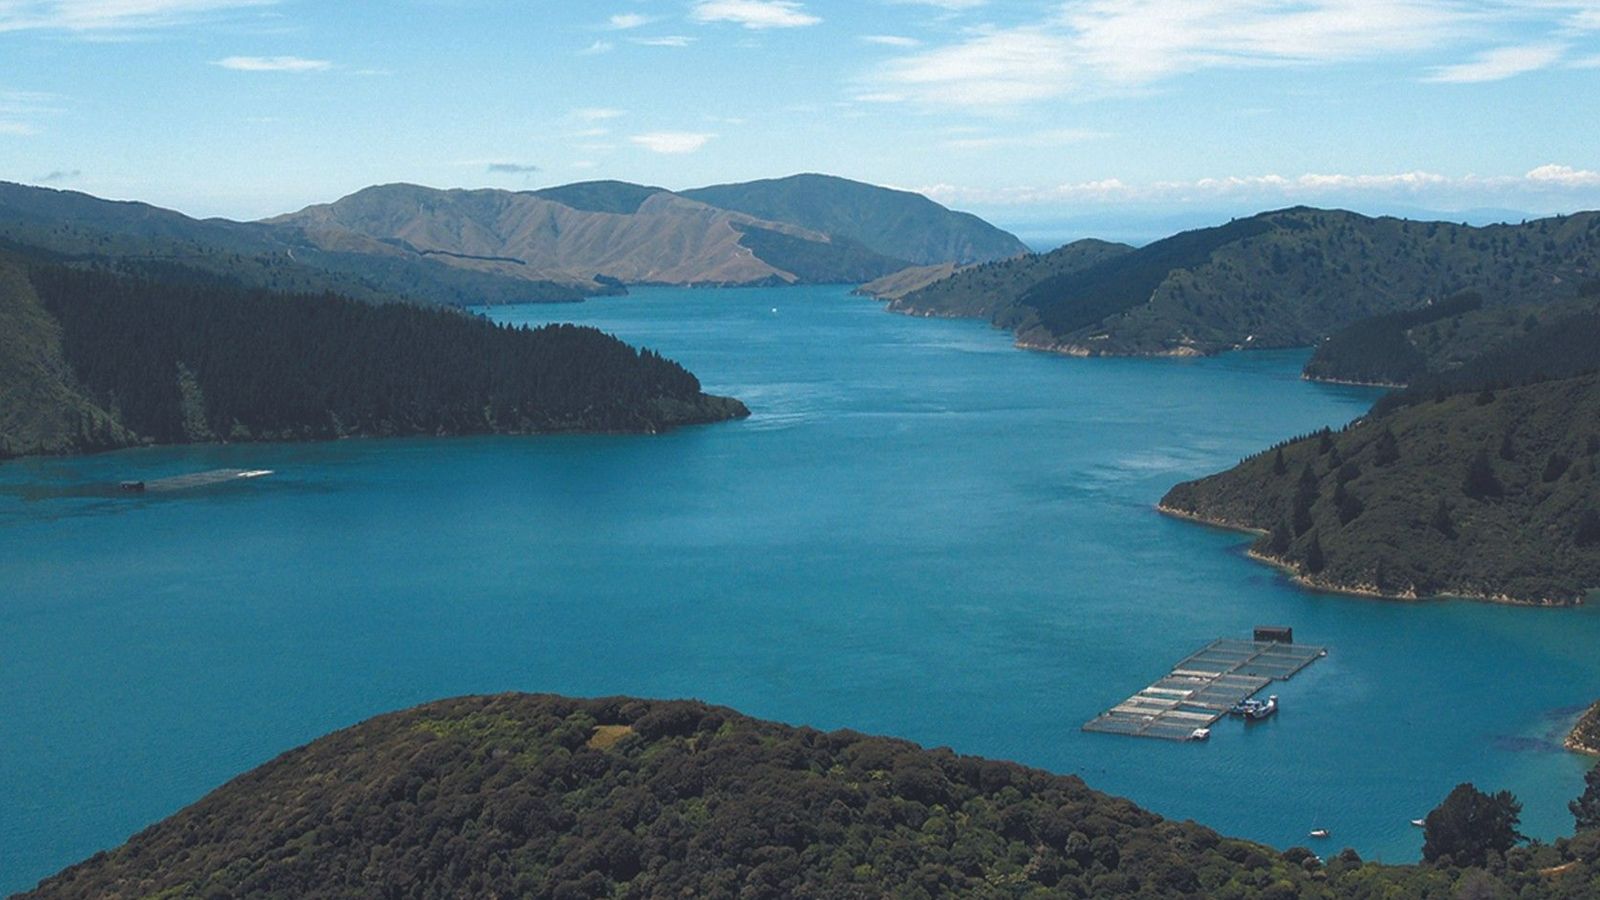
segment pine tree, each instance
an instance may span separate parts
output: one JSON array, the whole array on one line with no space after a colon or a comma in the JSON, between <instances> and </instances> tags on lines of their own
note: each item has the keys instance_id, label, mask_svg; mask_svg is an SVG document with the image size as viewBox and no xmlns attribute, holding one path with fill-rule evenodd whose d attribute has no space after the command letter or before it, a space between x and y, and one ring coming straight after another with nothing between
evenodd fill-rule
<instances>
[{"instance_id":1,"label":"pine tree","mask_svg":"<svg viewBox=\"0 0 1600 900\"><path fill-rule=\"evenodd\" d=\"M1400 454L1397 439L1391 430L1386 426L1374 443L1374 463L1379 466L1386 466L1392 464L1400 459Z\"/></svg>"},{"instance_id":2,"label":"pine tree","mask_svg":"<svg viewBox=\"0 0 1600 900\"><path fill-rule=\"evenodd\" d=\"M1326 568L1326 560L1318 535L1313 533L1306 550L1305 567L1310 574L1318 574Z\"/></svg>"},{"instance_id":3,"label":"pine tree","mask_svg":"<svg viewBox=\"0 0 1600 900\"><path fill-rule=\"evenodd\" d=\"M1463 493L1474 499L1484 499L1500 497L1504 489L1496 475L1487 453L1484 449L1480 448L1470 462L1462 487Z\"/></svg>"},{"instance_id":4,"label":"pine tree","mask_svg":"<svg viewBox=\"0 0 1600 900\"><path fill-rule=\"evenodd\" d=\"M1569 808L1576 819L1576 831L1581 832L1600 829L1600 764L1590 769L1585 779L1585 789L1582 795L1569 803Z\"/></svg>"},{"instance_id":5,"label":"pine tree","mask_svg":"<svg viewBox=\"0 0 1600 900\"><path fill-rule=\"evenodd\" d=\"M1430 526L1448 539L1454 539L1458 536L1449 505L1444 499L1440 498L1437 503L1430 520Z\"/></svg>"}]
</instances>

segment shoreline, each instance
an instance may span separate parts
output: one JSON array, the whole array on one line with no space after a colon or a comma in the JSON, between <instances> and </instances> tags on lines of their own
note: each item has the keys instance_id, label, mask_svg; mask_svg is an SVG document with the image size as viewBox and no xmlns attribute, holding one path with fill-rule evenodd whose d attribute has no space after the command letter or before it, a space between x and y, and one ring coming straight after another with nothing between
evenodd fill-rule
<instances>
[{"instance_id":1,"label":"shoreline","mask_svg":"<svg viewBox=\"0 0 1600 900\"><path fill-rule=\"evenodd\" d=\"M745 420L752 415L751 409L738 398L702 393L701 398L729 414L716 416L693 416L662 423L657 427L615 430L581 428L517 429L443 432L407 431L388 433L357 433L322 435L265 435L235 440L182 441L138 441L122 445L0 455L0 465L23 460L58 459L94 456L132 450L189 447L225 447L254 445L315 444L345 441L377 441L425 438L447 439L481 437L527 437L584 435L601 436L658 436L682 429L715 425Z\"/></svg>"},{"instance_id":2,"label":"shoreline","mask_svg":"<svg viewBox=\"0 0 1600 900\"><path fill-rule=\"evenodd\" d=\"M1590 756L1600 757L1600 702L1597 702L1583 713L1564 741L1565 748L1572 752Z\"/></svg>"},{"instance_id":3,"label":"shoreline","mask_svg":"<svg viewBox=\"0 0 1600 900\"><path fill-rule=\"evenodd\" d=\"M1418 602L1434 600L1463 600L1510 606L1557 609L1584 606L1583 600L1569 602L1519 598L1505 593L1491 594L1482 592L1446 591L1423 595L1411 590L1400 592L1385 591L1372 584L1349 584L1316 577L1302 572L1292 563L1248 548L1245 555L1253 561L1273 567L1288 577L1299 588L1320 592L1404 602ZM1260 536L1269 533L1265 529L1177 509L1158 502L1154 508L1163 515L1221 529Z\"/></svg>"},{"instance_id":4,"label":"shoreline","mask_svg":"<svg viewBox=\"0 0 1600 900\"><path fill-rule=\"evenodd\" d=\"M1386 389L1391 390L1402 390L1410 386L1408 384L1400 383L1331 378L1312 375L1302 372L1301 379L1308 382L1348 386Z\"/></svg>"}]
</instances>

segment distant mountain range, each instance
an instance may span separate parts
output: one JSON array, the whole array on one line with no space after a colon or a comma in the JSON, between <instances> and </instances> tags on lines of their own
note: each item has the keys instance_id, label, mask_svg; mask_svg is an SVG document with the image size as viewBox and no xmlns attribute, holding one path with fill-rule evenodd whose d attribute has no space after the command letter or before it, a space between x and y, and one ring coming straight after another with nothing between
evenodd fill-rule
<instances>
[{"instance_id":1,"label":"distant mountain range","mask_svg":"<svg viewBox=\"0 0 1600 900\"><path fill-rule=\"evenodd\" d=\"M367 300L405 299L458 305L575 300L624 290L626 285L771 285L801 283L861 283L914 265L974 263L1026 253L1026 247L1013 236L967 214L953 212L919 195L817 174L682 192L620 182L590 182L528 192L493 190L439 190L411 185L373 186L336 201L259 222L199 220L146 204L108 201L79 193L0 183L0 240L55 252L74 260L172 261L229 277L247 286L283 290L329 290Z\"/></svg>"},{"instance_id":2,"label":"distant mountain range","mask_svg":"<svg viewBox=\"0 0 1600 900\"><path fill-rule=\"evenodd\" d=\"M1300 207L1267 213L1177 235L1082 266L1070 256L1052 267L1050 254L998 266L972 268L899 297L891 308L908 313L981 316L1015 331L1021 346L1079 355L1202 355L1240 347L1307 346L1344 326L1373 315L1415 309L1466 290L1477 291L1492 305L1542 304L1570 298L1600 272L1600 212L1478 228L1442 222L1419 222Z\"/></svg>"}]
</instances>

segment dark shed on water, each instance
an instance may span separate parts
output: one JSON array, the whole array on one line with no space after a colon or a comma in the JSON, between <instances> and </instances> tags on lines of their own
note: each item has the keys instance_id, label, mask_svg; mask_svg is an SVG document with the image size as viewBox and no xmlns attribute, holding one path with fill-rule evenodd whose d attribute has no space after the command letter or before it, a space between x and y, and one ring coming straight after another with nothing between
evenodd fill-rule
<instances>
[{"instance_id":1,"label":"dark shed on water","mask_svg":"<svg viewBox=\"0 0 1600 900\"><path fill-rule=\"evenodd\" d=\"M1292 627L1279 626L1257 626L1254 630L1254 641L1259 642L1271 642L1289 644L1294 643Z\"/></svg>"}]
</instances>

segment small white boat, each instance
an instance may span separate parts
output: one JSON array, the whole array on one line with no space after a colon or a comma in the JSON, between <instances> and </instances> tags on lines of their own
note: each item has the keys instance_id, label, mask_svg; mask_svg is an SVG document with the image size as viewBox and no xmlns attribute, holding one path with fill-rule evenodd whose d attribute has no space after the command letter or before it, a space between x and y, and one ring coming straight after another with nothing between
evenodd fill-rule
<instances>
[{"instance_id":1,"label":"small white boat","mask_svg":"<svg viewBox=\"0 0 1600 900\"><path fill-rule=\"evenodd\" d=\"M1190 736L1190 740L1199 741L1207 741L1211 735L1211 728L1203 727L1194 729Z\"/></svg>"},{"instance_id":2,"label":"small white boat","mask_svg":"<svg viewBox=\"0 0 1600 900\"><path fill-rule=\"evenodd\" d=\"M1317 839L1325 839L1331 836L1331 830L1324 828L1315 828L1309 832L1309 837Z\"/></svg>"},{"instance_id":3,"label":"small white boat","mask_svg":"<svg viewBox=\"0 0 1600 900\"><path fill-rule=\"evenodd\" d=\"M1425 819L1420 818L1411 820L1411 825L1418 827L1425 827L1426 824Z\"/></svg>"}]
</instances>

